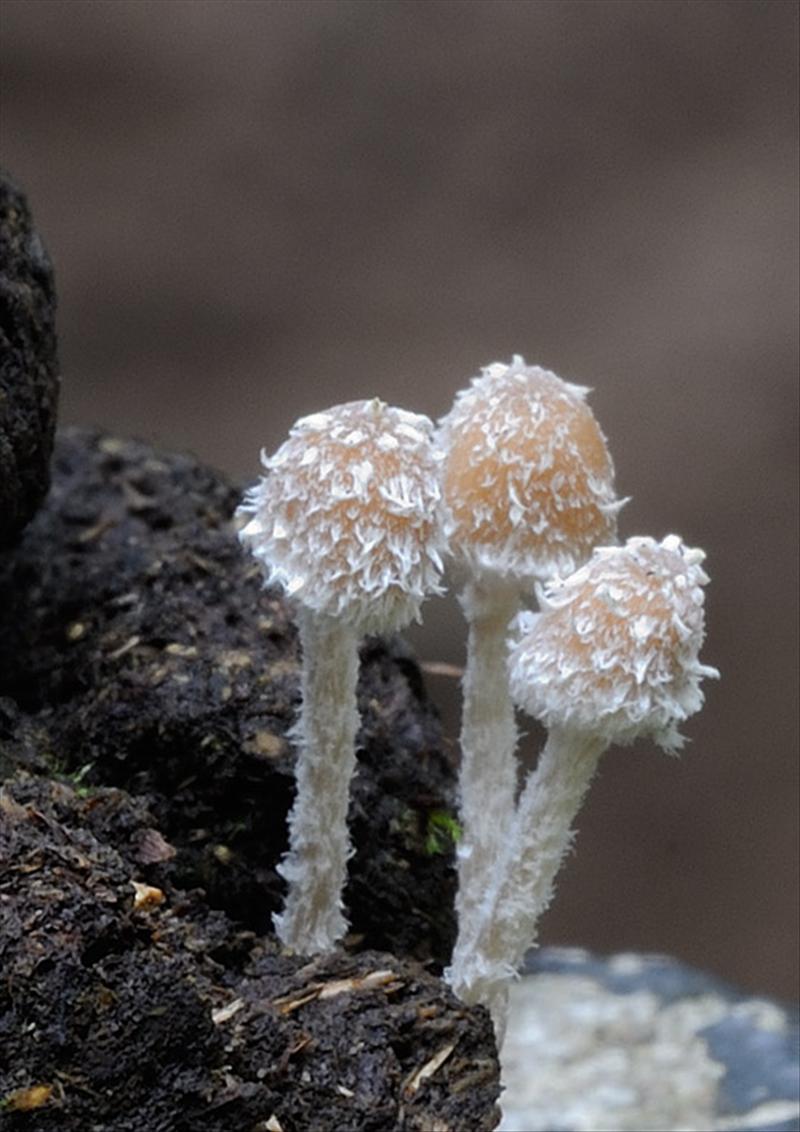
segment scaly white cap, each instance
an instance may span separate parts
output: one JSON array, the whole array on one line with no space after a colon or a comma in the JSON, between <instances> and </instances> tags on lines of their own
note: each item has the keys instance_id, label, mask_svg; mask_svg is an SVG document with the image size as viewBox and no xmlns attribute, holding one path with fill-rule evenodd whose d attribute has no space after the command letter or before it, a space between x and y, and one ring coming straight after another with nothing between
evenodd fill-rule
<instances>
[{"instance_id":1,"label":"scaly white cap","mask_svg":"<svg viewBox=\"0 0 800 1132\"><path fill-rule=\"evenodd\" d=\"M521 614L516 623L517 637L512 641L509 662L511 693L518 705L548 726L598 734L609 742L626 743L648 734L665 750L677 750L683 743L676 726L701 708L703 701L700 679L719 675L715 669L699 663L698 654L704 639L704 585L709 581L701 565L705 556L701 550L688 548L672 534L660 542L645 537L629 539L624 547L599 547L586 565L565 579L554 579L539 596L544 610L538 614Z\"/></svg>"},{"instance_id":2,"label":"scaly white cap","mask_svg":"<svg viewBox=\"0 0 800 1132\"><path fill-rule=\"evenodd\" d=\"M526 366L523 357L515 356L510 364L495 363L484 368L467 389L459 393L449 414L441 422L439 441L445 454L443 489L448 512L446 528L450 553L474 572L490 572L531 581L573 571L588 559L593 548L616 540L616 516L624 502L617 499L613 487L614 470L604 437L585 399L588 388L570 384L538 366Z\"/></svg>"},{"instance_id":3,"label":"scaly white cap","mask_svg":"<svg viewBox=\"0 0 800 1132\"><path fill-rule=\"evenodd\" d=\"M440 591L440 457L432 443L433 424L426 417L390 407L378 399L345 403L299 420L274 456L261 455L267 474L248 492L239 512L252 517L239 536L264 565L269 582L283 585L285 592L316 612L335 617L365 633L394 631L414 619L425 596Z\"/></svg>"}]
</instances>

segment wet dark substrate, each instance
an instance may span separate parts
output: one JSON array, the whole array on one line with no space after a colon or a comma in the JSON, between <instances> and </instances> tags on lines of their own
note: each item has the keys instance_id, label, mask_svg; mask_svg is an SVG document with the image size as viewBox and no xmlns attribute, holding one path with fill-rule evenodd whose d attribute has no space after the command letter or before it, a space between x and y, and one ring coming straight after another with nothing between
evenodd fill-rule
<instances>
[{"instance_id":1,"label":"wet dark substrate","mask_svg":"<svg viewBox=\"0 0 800 1132\"><path fill-rule=\"evenodd\" d=\"M283 897L275 867L284 851L295 756L287 733L296 715L299 681L297 641L289 610L239 548L231 517L240 491L190 457L164 455L134 441L72 431L57 442L51 493L15 548L0 555L0 776L7 779L0 820L0 1120L10 1127L73 1132L178 1132L182 1129L311 1132L339 1129L484 1129L497 1121L498 1068L488 1017L455 1002L437 976L453 941L453 768L414 661L400 643L365 642L359 693L362 727L350 819L355 849L346 896L352 927L346 950L320 963L280 954L270 934L271 916Z\"/></svg>"},{"instance_id":2,"label":"wet dark substrate","mask_svg":"<svg viewBox=\"0 0 800 1132\"><path fill-rule=\"evenodd\" d=\"M461 1006L435 977L415 962L372 950L314 961L282 955L273 940L237 928L224 913L209 910L201 894L173 889L166 866L174 849L157 833L145 804L116 789L82 790L23 774L0 790L0 970L0 1091L3 1126L40 1132L280 1132L491 1129L495 1123L498 1069L487 1015Z\"/></svg>"},{"instance_id":3,"label":"wet dark substrate","mask_svg":"<svg viewBox=\"0 0 800 1132\"><path fill-rule=\"evenodd\" d=\"M114 785L148 797L161 829L177 848L174 881L184 887L202 886L210 903L257 932L268 931L283 890L274 868L285 849L286 817L293 791L293 751L286 734L295 718L299 696L299 657L290 610L275 592L264 589L260 568L239 546L231 517L241 492L190 457L160 454L140 443L73 431L58 438L51 493L15 550L0 556L0 776L21 759L75 777L84 785ZM365 642L359 696L362 723L350 821L355 850L346 902L362 945L445 962L453 941L453 845L445 833L454 807L454 769L416 665L401 643Z\"/></svg>"}]
</instances>

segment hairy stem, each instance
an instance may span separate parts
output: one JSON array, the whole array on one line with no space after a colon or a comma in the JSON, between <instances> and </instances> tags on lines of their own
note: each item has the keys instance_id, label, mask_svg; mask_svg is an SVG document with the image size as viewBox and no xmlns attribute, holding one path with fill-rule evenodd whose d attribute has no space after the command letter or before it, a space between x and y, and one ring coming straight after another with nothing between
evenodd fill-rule
<instances>
[{"instance_id":1,"label":"hairy stem","mask_svg":"<svg viewBox=\"0 0 800 1132\"><path fill-rule=\"evenodd\" d=\"M476 911L476 922L461 926L447 980L466 1003L484 1003L492 1012L499 1044L505 1031L508 982L515 976L527 949L535 944L537 921L552 899L556 875L573 838L572 826L606 744L594 737L553 728L535 770L529 778L506 832L502 850L496 857L491 880Z\"/></svg>"},{"instance_id":2,"label":"hairy stem","mask_svg":"<svg viewBox=\"0 0 800 1132\"><path fill-rule=\"evenodd\" d=\"M348 925L343 912L342 897L351 849L347 823L350 782L356 765L355 742L359 724L356 696L358 672L358 638L355 631L326 616L302 610L299 621L303 656L301 713L293 735L298 743L295 802L289 817L289 851L277 869L289 884L283 913L274 915L275 930L282 943L303 954L329 952L346 933Z\"/></svg>"},{"instance_id":3,"label":"hairy stem","mask_svg":"<svg viewBox=\"0 0 800 1132\"><path fill-rule=\"evenodd\" d=\"M456 901L460 938L475 925L497 855L505 841L505 831L514 807L517 733L507 677L507 639L509 622L519 609L519 588L492 577L468 582L460 599L469 625L467 665L463 683L463 709L461 739L461 764L459 777L461 837L458 848L459 881Z\"/></svg>"}]
</instances>

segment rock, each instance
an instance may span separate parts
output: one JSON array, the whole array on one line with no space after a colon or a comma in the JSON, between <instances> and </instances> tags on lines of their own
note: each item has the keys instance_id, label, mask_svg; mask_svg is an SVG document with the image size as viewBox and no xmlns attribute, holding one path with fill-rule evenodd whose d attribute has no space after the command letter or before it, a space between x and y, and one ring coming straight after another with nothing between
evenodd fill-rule
<instances>
[{"instance_id":1,"label":"rock","mask_svg":"<svg viewBox=\"0 0 800 1132\"><path fill-rule=\"evenodd\" d=\"M49 469L56 419L59 379L55 325L55 291L51 264L40 238L34 227L24 194L4 172L0 171L0 549L13 544L44 498L49 485Z\"/></svg>"},{"instance_id":2,"label":"rock","mask_svg":"<svg viewBox=\"0 0 800 1132\"><path fill-rule=\"evenodd\" d=\"M0 791L0 1102L4 1129L43 1132L251 1132L488 1131L498 1120L499 1071L488 1014L459 1004L442 982L415 962L369 950L352 957L341 952L313 962L282 954L274 941L237 928L224 913L209 911L199 896L172 887L169 862L180 854L158 830L145 803L116 789L77 788L20 773Z\"/></svg>"},{"instance_id":3,"label":"rock","mask_svg":"<svg viewBox=\"0 0 800 1132\"><path fill-rule=\"evenodd\" d=\"M638 1132L642 1129L690 1129L694 1132L748 1130L752 1132L796 1132L800 1113L797 1015L772 1002L739 993L718 980L666 957L629 954L602 959L580 950L546 949L531 953L526 974L512 991L511 1017L503 1055L505 1084L503 1130L512 1132Z\"/></svg>"},{"instance_id":4,"label":"rock","mask_svg":"<svg viewBox=\"0 0 800 1132\"><path fill-rule=\"evenodd\" d=\"M177 850L171 880L181 888L203 887L210 903L249 929L266 934L284 893L275 867L286 847L286 818L293 792L293 748L286 734L296 715L299 692L297 642L289 608L276 593L264 588L260 568L239 546L231 517L241 491L191 457L159 454L142 443L91 433L69 432L57 442L52 492L13 553L0 560L0 692L17 706L0 711L0 770L20 764L33 769L48 750L52 769L78 776L82 785L112 785L149 798L161 832ZM368 641L363 648L359 700L363 724L350 819L355 848L346 900L358 945L445 963L452 943L454 875L448 821L454 809L455 768L444 751L436 714L426 698L418 668L401 644Z\"/></svg>"}]
</instances>

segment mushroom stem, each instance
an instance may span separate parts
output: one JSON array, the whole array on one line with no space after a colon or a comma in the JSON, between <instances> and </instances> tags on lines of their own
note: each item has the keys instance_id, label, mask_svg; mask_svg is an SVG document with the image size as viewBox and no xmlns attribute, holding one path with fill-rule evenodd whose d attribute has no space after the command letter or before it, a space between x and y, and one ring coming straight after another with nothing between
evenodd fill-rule
<instances>
[{"instance_id":1,"label":"mushroom stem","mask_svg":"<svg viewBox=\"0 0 800 1132\"><path fill-rule=\"evenodd\" d=\"M355 741L359 726L356 693L359 666L357 633L353 628L323 614L301 609L298 616L303 657L301 713L293 734L298 743L295 801L289 817L289 850L277 870L289 884L283 913L274 915L275 932L283 943L297 951L311 955L332 950L349 928L343 912L342 896L351 848L347 824L351 779L356 766Z\"/></svg>"},{"instance_id":2,"label":"mushroom stem","mask_svg":"<svg viewBox=\"0 0 800 1132\"><path fill-rule=\"evenodd\" d=\"M461 926L447 980L461 999L468 1003L481 1003L491 1010L499 1046L505 1032L509 980L514 978L528 948L535 944L537 921L552 899L556 875L574 836L571 828L607 743L604 738L553 727L537 764L524 788L474 922Z\"/></svg>"},{"instance_id":3,"label":"mushroom stem","mask_svg":"<svg viewBox=\"0 0 800 1132\"><path fill-rule=\"evenodd\" d=\"M461 741L461 766L459 776L461 837L458 848L458 876L457 909L460 931L474 923L485 894L491 870L504 839L503 831L513 810L516 787L516 758L517 732L507 673L508 629L511 620L519 610L519 587L496 576L486 576L467 582L460 601L469 626L467 662L463 683L463 707Z\"/></svg>"}]
</instances>

